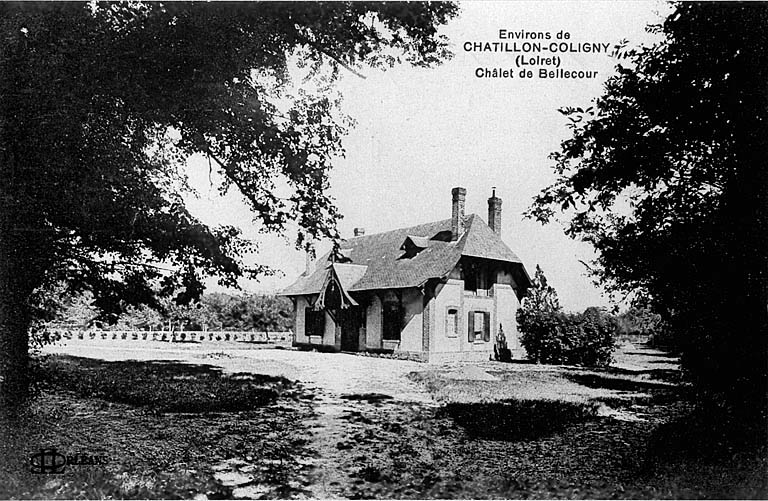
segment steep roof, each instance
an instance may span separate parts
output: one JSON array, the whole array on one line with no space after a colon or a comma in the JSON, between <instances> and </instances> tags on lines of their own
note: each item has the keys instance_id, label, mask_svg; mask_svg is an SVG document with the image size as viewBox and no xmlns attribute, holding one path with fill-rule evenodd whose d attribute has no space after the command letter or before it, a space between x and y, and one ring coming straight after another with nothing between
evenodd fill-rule
<instances>
[{"instance_id":1,"label":"steep roof","mask_svg":"<svg viewBox=\"0 0 768 501\"><path fill-rule=\"evenodd\" d=\"M428 279L444 277L454 268L462 256L469 256L522 264L520 260L477 214L471 214L465 220L465 231L457 241L450 242L451 219L443 220L381 233L351 238L341 243L340 247L344 256L349 258L349 263L334 263L338 273L343 266L356 265L353 274L339 273L345 275L341 280L348 291L355 291L422 286ZM297 295L319 293L325 280L330 264L327 253L317 261L317 268L308 276L302 276L293 284L282 291L281 295ZM407 237L424 237L419 243L427 246L414 255L400 249ZM523 268L523 276L527 276Z\"/></svg>"}]
</instances>

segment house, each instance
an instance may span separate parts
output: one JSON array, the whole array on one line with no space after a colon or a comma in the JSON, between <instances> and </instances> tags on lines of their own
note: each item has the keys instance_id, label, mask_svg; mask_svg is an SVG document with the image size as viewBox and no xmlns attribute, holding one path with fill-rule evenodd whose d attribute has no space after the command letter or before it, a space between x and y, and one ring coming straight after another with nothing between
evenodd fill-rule
<instances>
[{"instance_id":1,"label":"house","mask_svg":"<svg viewBox=\"0 0 768 501\"><path fill-rule=\"evenodd\" d=\"M488 200L488 224L476 214L465 216L465 188L452 189L452 218L367 236L362 228L355 229L355 235L321 258L281 294L292 299L295 306L295 332L294 347L338 351L362 351L395 353L402 357L425 361L470 360L488 360L493 353L494 340L502 328L510 350L520 349L515 315L521 300L531 283L528 273L520 260L501 239L501 201L494 192Z\"/></svg>"}]
</instances>

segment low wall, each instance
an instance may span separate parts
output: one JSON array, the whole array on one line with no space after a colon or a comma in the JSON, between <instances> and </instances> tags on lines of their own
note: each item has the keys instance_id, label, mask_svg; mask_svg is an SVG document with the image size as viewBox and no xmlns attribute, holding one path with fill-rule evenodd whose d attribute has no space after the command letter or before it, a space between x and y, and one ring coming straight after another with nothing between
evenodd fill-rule
<instances>
[{"instance_id":1,"label":"low wall","mask_svg":"<svg viewBox=\"0 0 768 501\"><path fill-rule=\"evenodd\" d=\"M289 331L280 332L250 331L128 331L106 330L78 330L52 329L48 331L49 339L55 342L64 341L77 341L81 340L106 341L117 340L138 343L150 341L160 341L182 343L203 343L212 344L245 343L270 344L285 346L290 346L293 340L293 333Z\"/></svg>"}]
</instances>

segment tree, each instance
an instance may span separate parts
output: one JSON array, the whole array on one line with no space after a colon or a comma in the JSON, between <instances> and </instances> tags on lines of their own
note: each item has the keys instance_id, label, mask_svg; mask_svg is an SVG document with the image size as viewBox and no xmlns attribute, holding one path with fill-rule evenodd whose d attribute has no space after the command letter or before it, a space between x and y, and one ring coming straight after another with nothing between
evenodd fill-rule
<instances>
[{"instance_id":1,"label":"tree","mask_svg":"<svg viewBox=\"0 0 768 501\"><path fill-rule=\"evenodd\" d=\"M224 330L233 330L284 331L292 328L293 309L290 300L284 297L253 295L234 296L220 293L205 294L201 300L210 313L210 324Z\"/></svg>"},{"instance_id":2,"label":"tree","mask_svg":"<svg viewBox=\"0 0 768 501\"><path fill-rule=\"evenodd\" d=\"M548 312L557 311L561 309L555 289L549 285L541 267L537 263L535 274L532 282L532 286L528 289L521 306L523 310Z\"/></svg>"},{"instance_id":3,"label":"tree","mask_svg":"<svg viewBox=\"0 0 768 501\"><path fill-rule=\"evenodd\" d=\"M658 344L660 340L665 340L665 327L660 315L652 311L648 308L644 308L632 306L617 316L617 321L619 325L619 334L629 336L640 336L645 338L654 344Z\"/></svg>"},{"instance_id":4,"label":"tree","mask_svg":"<svg viewBox=\"0 0 768 501\"><path fill-rule=\"evenodd\" d=\"M598 252L596 275L613 292L633 295L637 306L648 305L668 322L681 344L684 365L699 391L700 402L710 408L723 407L741 417L764 418L768 385L768 309L768 177L766 146L768 129L768 8L765 4L681 3L660 26L649 27L664 38L653 46L629 50L625 44L617 47L617 74L607 81L603 95L587 108L565 108L560 111L569 118L572 134L552 156L559 179L537 197L528 215L547 223L559 212L568 213L566 233L591 243Z\"/></svg>"},{"instance_id":5,"label":"tree","mask_svg":"<svg viewBox=\"0 0 768 501\"><path fill-rule=\"evenodd\" d=\"M542 269L537 265L534 278L516 314L521 345L526 351L527 359L538 363L557 364L572 364L590 366L604 366L610 364L615 346L615 339L617 324L613 316L596 307L589 307L582 313L564 312L559 303L555 289L549 285Z\"/></svg>"},{"instance_id":6,"label":"tree","mask_svg":"<svg viewBox=\"0 0 768 501\"><path fill-rule=\"evenodd\" d=\"M336 236L337 211L326 192L332 159L343 154L341 140L350 122L338 112L338 98L332 91L341 67L357 73L361 67L385 68L400 62L431 67L449 56L446 40L436 30L458 12L454 5L438 3L130 3L81 3L1 4L0 9L0 283L0 351L2 358L1 390L6 403L16 403L25 397L31 295L55 283L65 283L71 292L91 291L101 315L112 321L129 306L158 304L154 288L184 304L200 296L204 276L218 276L223 285L235 285L238 277L266 272L263 266L243 264L242 257L254 246L233 227L210 228L192 216L184 205L182 195L191 192L183 168L186 158L202 154L223 177L221 192L238 189L254 213L254 221L262 232L283 232L290 222L298 226L297 247L316 238ZM291 95L288 69L293 58L305 65L306 83Z\"/></svg>"}]
</instances>

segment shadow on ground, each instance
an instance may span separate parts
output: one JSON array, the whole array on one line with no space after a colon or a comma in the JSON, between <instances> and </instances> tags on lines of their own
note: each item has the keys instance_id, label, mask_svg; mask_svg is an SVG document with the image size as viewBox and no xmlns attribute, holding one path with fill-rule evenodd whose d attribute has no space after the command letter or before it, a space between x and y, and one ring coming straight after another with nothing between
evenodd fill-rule
<instances>
[{"instance_id":1,"label":"shadow on ground","mask_svg":"<svg viewBox=\"0 0 768 501\"><path fill-rule=\"evenodd\" d=\"M35 369L35 379L39 387L70 391L83 398L91 398L149 408L156 411L185 413L192 412L233 412L247 410L269 404L275 401L283 389L293 384L285 378L256 374L224 374L220 368L206 364L192 364L166 360L152 361L109 361L71 356L56 356L42 359Z\"/></svg>"},{"instance_id":2,"label":"shadow on ground","mask_svg":"<svg viewBox=\"0 0 768 501\"><path fill-rule=\"evenodd\" d=\"M645 377L655 381L648 381L649 384L656 384L663 386L667 383L677 384L682 382L683 377L680 370L676 368L661 369L632 370L619 367L612 367L598 368L594 367L588 369L592 373L605 374L606 376L618 376ZM584 369L576 367L564 367L566 377L575 374L583 374ZM597 386L609 389L607 386ZM582 384L579 380L574 382ZM586 382L584 386L590 386Z\"/></svg>"},{"instance_id":3,"label":"shadow on ground","mask_svg":"<svg viewBox=\"0 0 768 501\"><path fill-rule=\"evenodd\" d=\"M643 392L655 390L669 389L670 385L662 382L644 381L590 374L564 373L564 377L571 381L593 389L605 389L617 391L638 392Z\"/></svg>"},{"instance_id":4,"label":"shadow on ground","mask_svg":"<svg viewBox=\"0 0 768 501\"><path fill-rule=\"evenodd\" d=\"M624 354L630 356L657 357L679 358L679 354L672 351L663 351L659 349L651 351L628 351Z\"/></svg>"},{"instance_id":5,"label":"shadow on ground","mask_svg":"<svg viewBox=\"0 0 768 501\"><path fill-rule=\"evenodd\" d=\"M378 393L364 393L360 394L350 394L342 395L340 398L344 400L355 401L365 401L370 403L374 403L393 399L390 395Z\"/></svg>"},{"instance_id":6,"label":"shadow on ground","mask_svg":"<svg viewBox=\"0 0 768 501\"><path fill-rule=\"evenodd\" d=\"M492 440L507 441L534 439L561 431L574 424L596 419L598 405L593 403L582 403L548 400L510 400L489 403L449 403L441 410L463 428L472 437Z\"/></svg>"}]
</instances>

